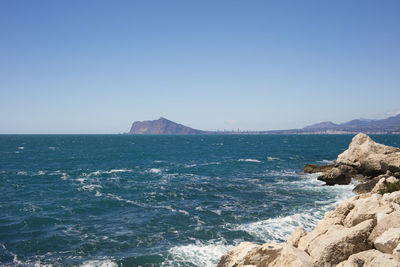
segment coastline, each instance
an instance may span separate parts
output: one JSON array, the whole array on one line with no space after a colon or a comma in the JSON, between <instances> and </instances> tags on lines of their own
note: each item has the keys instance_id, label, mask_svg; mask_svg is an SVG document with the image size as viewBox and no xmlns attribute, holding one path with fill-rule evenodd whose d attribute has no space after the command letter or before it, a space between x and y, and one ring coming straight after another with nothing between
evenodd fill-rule
<instances>
[{"instance_id":1,"label":"coastline","mask_svg":"<svg viewBox=\"0 0 400 267\"><path fill-rule=\"evenodd\" d=\"M400 149L375 143L371 138L361 133L354 137L348 149L337 157L336 163L321 167L314 165L304 171L311 173L320 173L318 180L324 181L327 185L344 184L350 184L354 179L358 183L354 188L356 195L340 203L335 210L325 213L324 218L309 232L300 227L293 231L285 243L266 243L261 245L248 242L243 242L221 257L218 267L249 266L400 266L400 191L393 189L394 185L399 185Z\"/></svg>"}]
</instances>

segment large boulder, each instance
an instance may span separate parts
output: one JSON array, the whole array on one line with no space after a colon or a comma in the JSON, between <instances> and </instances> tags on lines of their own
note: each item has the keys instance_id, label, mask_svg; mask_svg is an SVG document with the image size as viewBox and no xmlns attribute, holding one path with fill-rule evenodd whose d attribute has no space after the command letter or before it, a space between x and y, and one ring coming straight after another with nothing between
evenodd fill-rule
<instances>
[{"instance_id":1,"label":"large boulder","mask_svg":"<svg viewBox=\"0 0 400 267\"><path fill-rule=\"evenodd\" d=\"M392 255L386 254L376 250L372 249L368 250L351 255L348 259L344 261L339 263L336 267L356 267L360 266L379 267L399 267L399 263L394 260Z\"/></svg>"},{"instance_id":2,"label":"large boulder","mask_svg":"<svg viewBox=\"0 0 400 267\"><path fill-rule=\"evenodd\" d=\"M388 253L391 254L396 247L400 244L400 228L390 228L377 238L374 243L375 248L380 251L384 253Z\"/></svg>"},{"instance_id":3,"label":"large boulder","mask_svg":"<svg viewBox=\"0 0 400 267\"><path fill-rule=\"evenodd\" d=\"M262 266L267 266L276 260L280 255L284 244L267 244L259 245L248 242L242 242L236 247L231 250L226 254L222 256L218 264L218 267L238 267L251 265Z\"/></svg>"},{"instance_id":4,"label":"large boulder","mask_svg":"<svg viewBox=\"0 0 400 267\"><path fill-rule=\"evenodd\" d=\"M287 245L292 246L296 248L298 247L298 244L301 238L305 236L307 234L304 228L300 227L293 231L292 233L288 239L286 243Z\"/></svg>"},{"instance_id":5,"label":"large boulder","mask_svg":"<svg viewBox=\"0 0 400 267\"><path fill-rule=\"evenodd\" d=\"M318 178L319 180L324 181L327 185L342 184L349 184L353 178L363 184L356 187L356 192L362 193L369 192L379 180L373 178L383 174L390 174L396 177L400 177L400 148L392 147L374 142L370 137L362 133L360 133L354 136L347 150L340 154L334 164L323 166L309 164L304 167L304 171L309 173L318 172L323 172Z\"/></svg>"},{"instance_id":6,"label":"large boulder","mask_svg":"<svg viewBox=\"0 0 400 267\"><path fill-rule=\"evenodd\" d=\"M330 169L318 177L318 180L324 181L327 185L344 184L342 185L348 184L351 182L351 178L355 176L357 173L356 169L351 166L347 165L339 165Z\"/></svg>"},{"instance_id":7,"label":"large boulder","mask_svg":"<svg viewBox=\"0 0 400 267\"><path fill-rule=\"evenodd\" d=\"M375 228L373 230L369 238L370 242L375 242L376 239L386 231L390 229L391 228L400 228L400 213L399 211L395 211L389 214L381 213L377 213L377 224Z\"/></svg>"},{"instance_id":8,"label":"large boulder","mask_svg":"<svg viewBox=\"0 0 400 267\"><path fill-rule=\"evenodd\" d=\"M326 213L323 220L321 220L313 230L302 237L300 239L298 243L298 248L305 250L307 250L312 241L318 237L326 233L332 226L337 225L343 225L344 220L349 213L354 207L354 203L360 196L357 195L342 203L333 211Z\"/></svg>"},{"instance_id":9,"label":"large boulder","mask_svg":"<svg viewBox=\"0 0 400 267\"><path fill-rule=\"evenodd\" d=\"M259 245L249 242L242 242L237 246L232 249L226 254L222 256L218 264L218 267L228 267L239 266L238 264L242 262L243 262L249 251L255 248L259 247Z\"/></svg>"},{"instance_id":10,"label":"large boulder","mask_svg":"<svg viewBox=\"0 0 400 267\"><path fill-rule=\"evenodd\" d=\"M302 250L289 245L285 245L282 250L280 257L274 262L270 266L289 267L313 267L313 259L306 252ZM259 265L262 266L264 265Z\"/></svg>"},{"instance_id":11,"label":"large boulder","mask_svg":"<svg viewBox=\"0 0 400 267\"><path fill-rule=\"evenodd\" d=\"M372 244L367 240L370 234L375 225L375 221L371 219L362 222L355 226L349 228L339 225L333 225L326 233L319 236L311 242L306 251L314 260L314 266L323 266L327 267L334 266L340 262L346 260L351 255L372 248Z\"/></svg>"},{"instance_id":12,"label":"large boulder","mask_svg":"<svg viewBox=\"0 0 400 267\"><path fill-rule=\"evenodd\" d=\"M362 133L358 133L352 140L348 149L337 157L336 164L350 165L356 167L359 171L361 173L368 176L375 176L386 173L387 171L394 172L400 172L400 148L388 146L374 142L370 137Z\"/></svg>"},{"instance_id":13,"label":"large boulder","mask_svg":"<svg viewBox=\"0 0 400 267\"><path fill-rule=\"evenodd\" d=\"M354 208L349 212L344 221L344 224L347 228L358 224L363 221L370 219L376 219L377 213L391 213L393 210L389 204L382 202L382 196L378 194L362 194L354 203Z\"/></svg>"},{"instance_id":14,"label":"large boulder","mask_svg":"<svg viewBox=\"0 0 400 267\"><path fill-rule=\"evenodd\" d=\"M382 198L382 205L390 206L393 210L400 211L400 191L394 191L396 192L389 193L385 193Z\"/></svg>"}]
</instances>

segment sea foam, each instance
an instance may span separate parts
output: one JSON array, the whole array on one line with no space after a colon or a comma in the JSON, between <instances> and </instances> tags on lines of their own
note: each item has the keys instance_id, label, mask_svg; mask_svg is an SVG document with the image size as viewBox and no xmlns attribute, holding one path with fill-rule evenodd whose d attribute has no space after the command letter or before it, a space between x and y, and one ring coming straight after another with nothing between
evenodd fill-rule
<instances>
[{"instance_id":1,"label":"sea foam","mask_svg":"<svg viewBox=\"0 0 400 267\"><path fill-rule=\"evenodd\" d=\"M86 261L82 264L79 266L84 267L115 267L119 265L117 263L112 261L113 260L106 259L104 260L94 260Z\"/></svg>"},{"instance_id":2,"label":"sea foam","mask_svg":"<svg viewBox=\"0 0 400 267\"><path fill-rule=\"evenodd\" d=\"M238 162L248 162L261 163L261 161L256 159L239 159Z\"/></svg>"},{"instance_id":3,"label":"sea foam","mask_svg":"<svg viewBox=\"0 0 400 267\"><path fill-rule=\"evenodd\" d=\"M225 245L223 240L218 241L214 240L207 243L203 243L198 241L194 244L173 247L168 251L169 253L167 260L162 263L161 266L195 266L214 267L218 262L221 256L226 253L230 249L234 247L230 245Z\"/></svg>"}]
</instances>

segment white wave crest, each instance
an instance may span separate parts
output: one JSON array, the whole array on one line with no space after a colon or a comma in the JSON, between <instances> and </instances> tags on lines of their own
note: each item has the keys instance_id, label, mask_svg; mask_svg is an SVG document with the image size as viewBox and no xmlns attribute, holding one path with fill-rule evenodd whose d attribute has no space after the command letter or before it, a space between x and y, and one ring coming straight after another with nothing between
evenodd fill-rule
<instances>
[{"instance_id":1,"label":"white wave crest","mask_svg":"<svg viewBox=\"0 0 400 267\"><path fill-rule=\"evenodd\" d=\"M149 171L149 173L152 173L157 174L161 173L161 169L155 168L151 168Z\"/></svg>"},{"instance_id":2,"label":"white wave crest","mask_svg":"<svg viewBox=\"0 0 400 267\"><path fill-rule=\"evenodd\" d=\"M3 248L4 252L7 254L11 255L13 258L13 263L17 266L23 266L24 264L25 263L19 260L17 255L11 251L7 249L7 247L2 243L0 243L0 247Z\"/></svg>"},{"instance_id":3,"label":"white wave crest","mask_svg":"<svg viewBox=\"0 0 400 267\"><path fill-rule=\"evenodd\" d=\"M320 216L316 216L317 214L302 213L299 213L288 216L273 218L261 221L240 225L234 228L234 230L239 230L247 232L253 236L266 242L281 242L285 241L296 228L301 227L305 228L308 231L312 229L316 225L320 218Z\"/></svg>"},{"instance_id":4,"label":"white wave crest","mask_svg":"<svg viewBox=\"0 0 400 267\"><path fill-rule=\"evenodd\" d=\"M23 150L24 148L25 147L21 146L17 148L20 150Z\"/></svg>"},{"instance_id":5,"label":"white wave crest","mask_svg":"<svg viewBox=\"0 0 400 267\"><path fill-rule=\"evenodd\" d=\"M212 267L216 266L221 256L234 247L232 246L225 245L223 241L211 241L205 244L200 242L197 242L194 244L179 246L169 249L169 254L167 260L162 263L161 266L187 266L185 265L196 266Z\"/></svg>"},{"instance_id":6,"label":"white wave crest","mask_svg":"<svg viewBox=\"0 0 400 267\"><path fill-rule=\"evenodd\" d=\"M92 191L97 188L102 188L102 187L101 185L91 184L87 184L89 185L85 185L80 188L83 190L87 190L91 192Z\"/></svg>"},{"instance_id":7,"label":"white wave crest","mask_svg":"<svg viewBox=\"0 0 400 267\"><path fill-rule=\"evenodd\" d=\"M302 174L295 171L283 170L279 171L273 170L271 170L266 172L266 175L270 176L281 177L285 177L290 176L288 177L298 176L302 175Z\"/></svg>"},{"instance_id":8,"label":"white wave crest","mask_svg":"<svg viewBox=\"0 0 400 267\"><path fill-rule=\"evenodd\" d=\"M198 165L196 164L185 164L184 167L186 168L190 168L195 167Z\"/></svg>"},{"instance_id":9,"label":"white wave crest","mask_svg":"<svg viewBox=\"0 0 400 267\"><path fill-rule=\"evenodd\" d=\"M105 260L92 260L83 262L80 266L83 267L115 267L119 265L117 263L112 261L112 260L107 259Z\"/></svg>"},{"instance_id":10,"label":"white wave crest","mask_svg":"<svg viewBox=\"0 0 400 267\"><path fill-rule=\"evenodd\" d=\"M280 160L280 158L273 157L269 157L268 155L267 160L269 161L273 161Z\"/></svg>"},{"instance_id":11,"label":"white wave crest","mask_svg":"<svg viewBox=\"0 0 400 267\"><path fill-rule=\"evenodd\" d=\"M325 160L316 161L319 163L327 164L331 164L335 162L335 160L329 160L323 159Z\"/></svg>"},{"instance_id":12,"label":"white wave crest","mask_svg":"<svg viewBox=\"0 0 400 267\"><path fill-rule=\"evenodd\" d=\"M315 182L316 180L314 175L306 175L307 178L298 183L299 187L308 186L317 190L333 192L335 196L332 198L322 202L315 201L316 207L310 210L304 211L286 216L278 217L260 221L239 225L232 227L236 230L240 230L248 232L251 235L266 242L282 242L287 240L287 239L294 230L299 227L303 227L307 232L313 229L323 217L326 212L332 210L343 201L355 195L352 191L354 184L346 185L337 185L329 187L323 186L317 186L313 183L320 183L320 181Z\"/></svg>"},{"instance_id":13,"label":"white wave crest","mask_svg":"<svg viewBox=\"0 0 400 267\"><path fill-rule=\"evenodd\" d=\"M67 180L69 177L69 175L65 173L62 173L61 178L63 180Z\"/></svg>"},{"instance_id":14,"label":"white wave crest","mask_svg":"<svg viewBox=\"0 0 400 267\"><path fill-rule=\"evenodd\" d=\"M122 173L125 172L132 172L132 170L128 169L113 169L108 171L100 170L99 170L89 173L88 176L96 176L104 174Z\"/></svg>"},{"instance_id":15,"label":"white wave crest","mask_svg":"<svg viewBox=\"0 0 400 267\"><path fill-rule=\"evenodd\" d=\"M114 194L109 193L105 195L107 196L105 197L116 200L130 204L136 205L138 206L145 207L146 205L141 204L137 202L127 199L125 199L119 196ZM96 190L96 195L98 196L102 196L97 194L98 193ZM99 193L101 194L100 191Z\"/></svg>"},{"instance_id":16,"label":"white wave crest","mask_svg":"<svg viewBox=\"0 0 400 267\"><path fill-rule=\"evenodd\" d=\"M261 161L260 160L252 159L239 159L238 162L248 162L261 163Z\"/></svg>"}]
</instances>

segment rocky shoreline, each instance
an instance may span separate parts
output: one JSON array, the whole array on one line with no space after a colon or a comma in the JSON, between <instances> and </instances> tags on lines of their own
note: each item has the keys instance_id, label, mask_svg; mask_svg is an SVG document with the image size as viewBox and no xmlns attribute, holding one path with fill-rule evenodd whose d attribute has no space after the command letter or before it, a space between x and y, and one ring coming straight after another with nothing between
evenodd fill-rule
<instances>
[{"instance_id":1,"label":"rocky shoreline","mask_svg":"<svg viewBox=\"0 0 400 267\"><path fill-rule=\"evenodd\" d=\"M221 257L218 267L263 266L327 266L400 266L400 148L391 147L376 143L367 135L360 133L353 138L347 150L340 154L334 164L326 165L306 165L303 170L308 173L320 172L318 179L329 185L342 184L348 184L354 179L358 184L354 189L357 195L343 202L333 211L326 213L324 217L312 231L307 232L302 228L297 228L291 235L285 243L271 244L267 243L261 245L248 242L243 242Z\"/></svg>"}]
</instances>

